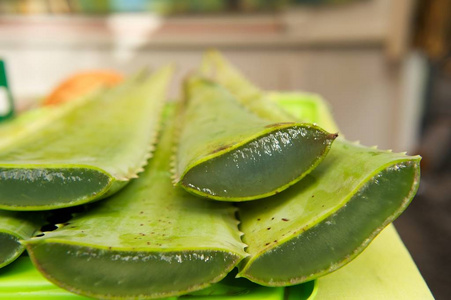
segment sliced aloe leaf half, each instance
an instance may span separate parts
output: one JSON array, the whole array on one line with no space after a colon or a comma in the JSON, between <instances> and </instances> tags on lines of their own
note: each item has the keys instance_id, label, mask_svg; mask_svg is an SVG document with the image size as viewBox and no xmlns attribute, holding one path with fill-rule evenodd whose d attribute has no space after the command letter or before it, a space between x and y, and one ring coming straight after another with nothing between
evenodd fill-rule
<instances>
[{"instance_id":1,"label":"sliced aloe leaf half","mask_svg":"<svg viewBox=\"0 0 451 300\"><path fill-rule=\"evenodd\" d=\"M241 264L239 275L266 286L283 286L301 283L329 273L341 267L358 255L384 227L394 220L408 205L417 191L420 174L419 164L420 158L365 147L338 139L334 144L329 154L323 162L300 182L288 190L276 196L255 203L243 203L238 205L241 219L241 230L244 234L243 241L248 245L247 252L251 255Z\"/></svg>"},{"instance_id":2,"label":"sliced aloe leaf half","mask_svg":"<svg viewBox=\"0 0 451 300\"><path fill-rule=\"evenodd\" d=\"M192 193L212 199L226 201L246 201L270 196L285 189L301 179L319 164L326 155L337 135L329 133L316 125L292 122L276 123L261 118L247 110L225 89L217 84L199 77L191 77L186 83L186 103L183 114L183 125L181 129L175 164L175 183Z\"/></svg>"},{"instance_id":3,"label":"sliced aloe leaf half","mask_svg":"<svg viewBox=\"0 0 451 300\"><path fill-rule=\"evenodd\" d=\"M205 201L187 193L182 189L173 187L169 173L173 127L170 123L164 131L154 157L139 178L133 181L121 191L110 198L94 204L83 214L76 215L67 225L47 233L43 236L27 240L25 244L34 264L50 281L72 292L92 297L107 299L142 299L175 296L204 288L224 277L246 256L235 216L236 209L232 204Z\"/></svg>"},{"instance_id":4,"label":"sliced aloe leaf half","mask_svg":"<svg viewBox=\"0 0 451 300\"><path fill-rule=\"evenodd\" d=\"M12 262L21 255L25 248L20 241L25 239L29 239L39 228L40 220L38 216L33 214L32 215L19 212L0 211L0 269Z\"/></svg>"},{"instance_id":5,"label":"sliced aloe leaf half","mask_svg":"<svg viewBox=\"0 0 451 300\"><path fill-rule=\"evenodd\" d=\"M147 79L127 82L117 88L90 96L60 113L49 122L43 122L36 131L24 129L23 122L17 121L18 126L11 126L11 135L17 130L21 133L18 138L0 150L0 208L7 210L46 210L77 205L104 198L120 189L140 172L151 152L158 128L161 110L164 104L166 88L172 72L172 68L166 67L159 70Z\"/></svg>"}]
</instances>

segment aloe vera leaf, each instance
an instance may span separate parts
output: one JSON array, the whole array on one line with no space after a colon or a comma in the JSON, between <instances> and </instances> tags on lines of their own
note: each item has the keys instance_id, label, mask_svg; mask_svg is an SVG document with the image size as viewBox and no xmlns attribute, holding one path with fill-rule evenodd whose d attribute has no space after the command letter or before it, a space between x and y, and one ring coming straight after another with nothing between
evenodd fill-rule
<instances>
[{"instance_id":1,"label":"aloe vera leaf","mask_svg":"<svg viewBox=\"0 0 451 300\"><path fill-rule=\"evenodd\" d=\"M298 119L285 110L281 109L276 105L274 105L262 91L248 80L233 66L217 51L213 50L205 52L199 71L203 76L207 77L223 86L231 92L243 105L263 119L268 119L277 122L287 122L289 121L298 122Z\"/></svg>"},{"instance_id":2,"label":"aloe vera leaf","mask_svg":"<svg viewBox=\"0 0 451 300\"><path fill-rule=\"evenodd\" d=\"M283 193L276 195L277 199L265 199L258 203L244 203L239 205L241 228L244 234L243 241L248 245L247 252L251 255L240 265L240 275L260 284L270 286L278 286L295 284L307 281L326 274L340 268L359 254L383 228L395 219L409 204L418 189L420 172L419 165L420 157L394 153L361 146L339 139L334 144L328 156L317 168L296 185Z\"/></svg>"},{"instance_id":3,"label":"aloe vera leaf","mask_svg":"<svg viewBox=\"0 0 451 300\"><path fill-rule=\"evenodd\" d=\"M311 93L301 92L270 92L266 94L268 99L276 103L282 108L298 119L308 123L314 123L316 124L325 130L331 132L339 132L339 129L333 117L328 103L319 95ZM340 132L340 136L343 137L343 136Z\"/></svg>"},{"instance_id":4,"label":"aloe vera leaf","mask_svg":"<svg viewBox=\"0 0 451 300\"><path fill-rule=\"evenodd\" d=\"M227 88L230 92L236 96L239 101L251 111L265 119L277 122L298 121L315 124L330 132L338 132L339 130L333 118L328 105L319 95L311 93L299 92L266 92L262 91L247 79L217 51L212 50L205 53L199 73L217 82Z\"/></svg>"},{"instance_id":5,"label":"aloe vera leaf","mask_svg":"<svg viewBox=\"0 0 451 300\"><path fill-rule=\"evenodd\" d=\"M16 212L0 211L0 269L12 262L21 255L25 248L20 242L21 240L30 238L39 228L38 216Z\"/></svg>"},{"instance_id":6,"label":"aloe vera leaf","mask_svg":"<svg viewBox=\"0 0 451 300\"><path fill-rule=\"evenodd\" d=\"M85 101L38 131L24 139L19 139L1 152L0 157L0 208L7 210L45 210L78 205L103 198L115 192L124 186L130 178L136 178L150 154L159 124L159 117L165 98L165 92L173 68L165 67L156 72L149 78L142 82L129 83Z\"/></svg>"},{"instance_id":7,"label":"aloe vera leaf","mask_svg":"<svg viewBox=\"0 0 451 300\"><path fill-rule=\"evenodd\" d=\"M191 77L186 84L187 103L183 115L184 124L181 130L175 165L175 183L192 193L217 200L234 201L243 201L257 199L269 196L281 191L298 181L318 165L326 155L336 135L328 133L319 127L311 124L289 122L275 123L263 119L249 112L233 98L227 90L212 82L198 77Z\"/></svg>"},{"instance_id":8,"label":"aloe vera leaf","mask_svg":"<svg viewBox=\"0 0 451 300\"><path fill-rule=\"evenodd\" d=\"M17 141L26 138L40 130L41 128L49 125L56 119L61 117L61 115L72 109L74 105L80 105L81 102L71 102L60 106L46 107L42 107L30 110L23 113L18 116L0 124L0 149L6 148Z\"/></svg>"},{"instance_id":9,"label":"aloe vera leaf","mask_svg":"<svg viewBox=\"0 0 451 300\"><path fill-rule=\"evenodd\" d=\"M24 241L35 266L51 281L69 291L88 296L108 299L125 298L154 298L178 295L203 288L221 279L236 266L245 254L235 216L236 208L229 203L219 203L202 200L172 185L169 169L173 131L173 125L169 124L164 131L154 157L139 178L133 181L121 191L110 198L94 204L86 213L75 215L68 225L47 233L43 236ZM176 122L171 114L167 119Z\"/></svg>"},{"instance_id":10,"label":"aloe vera leaf","mask_svg":"<svg viewBox=\"0 0 451 300\"><path fill-rule=\"evenodd\" d=\"M4 151L4 148L10 147L19 141L28 139L42 129L49 126L55 122L55 120L62 118L66 114L71 112L76 107L85 105L85 102L96 96L104 90L104 88L99 88L74 101L63 102L58 105L43 106L25 111L19 114L13 118L1 123L0 124L0 151ZM117 93L120 91L128 88L138 81L144 79L147 73L145 69L131 76L119 87L112 93Z\"/></svg>"}]
</instances>

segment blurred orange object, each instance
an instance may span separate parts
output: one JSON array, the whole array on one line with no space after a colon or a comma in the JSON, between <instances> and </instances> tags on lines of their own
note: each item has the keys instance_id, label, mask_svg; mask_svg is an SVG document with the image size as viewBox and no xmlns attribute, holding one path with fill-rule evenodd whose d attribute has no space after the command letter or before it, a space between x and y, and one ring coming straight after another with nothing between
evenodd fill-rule
<instances>
[{"instance_id":1,"label":"blurred orange object","mask_svg":"<svg viewBox=\"0 0 451 300\"><path fill-rule=\"evenodd\" d=\"M96 71L89 71L78 73L70 77L57 86L51 93L50 95L43 100L42 105L55 105L75 99L95 90L103 86L106 87L112 87L123 81L123 75L114 71L94 70Z\"/></svg>"}]
</instances>

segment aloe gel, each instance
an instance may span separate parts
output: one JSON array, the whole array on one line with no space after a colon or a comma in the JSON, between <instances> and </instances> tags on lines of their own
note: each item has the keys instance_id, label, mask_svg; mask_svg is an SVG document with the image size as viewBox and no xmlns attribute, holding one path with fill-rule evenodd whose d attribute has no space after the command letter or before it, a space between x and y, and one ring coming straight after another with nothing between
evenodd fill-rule
<instances>
[{"instance_id":1,"label":"aloe gel","mask_svg":"<svg viewBox=\"0 0 451 300\"><path fill-rule=\"evenodd\" d=\"M19 120L0 132L14 137L0 148L0 209L9 210L47 210L78 205L101 199L114 193L124 186L141 171L150 155L158 128L161 111L164 103L166 90L172 71L170 66L159 70L145 80L134 80L110 90L90 95L85 99L80 99L79 103L71 104L51 113L42 111L38 114L50 115L52 123L31 115L24 117L33 120L37 128L33 129L26 125L24 120Z\"/></svg>"},{"instance_id":2,"label":"aloe gel","mask_svg":"<svg viewBox=\"0 0 451 300\"><path fill-rule=\"evenodd\" d=\"M174 119L171 113L154 157L139 178L133 181L121 191L110 198L92 205L86 213L75 215L68 225L47 233L42 237L27 240L25 244L34 264L50 281L70 291L87 296L105 299L145 299L175 296L204 288L224 277L246 256L235 216L236 208L230 204L206 201L197 198L179 188L173 188L169 172Z\"/></svg>"},{"instance_id":3,"label":"aloe gel","mask_svg":"<svg viewBox=\"0 0 451 300\"><path fill-rule=\"evenodd\" d=\"M261 118L247 110L224 88L208 80L198 77L191 77L186 83L185 90L186 94L185 107L182 115L183 125L180 130L175 166L175 183L190 192L208 198L224 201L245 201L268 197L285 189L301 179L319 164L328 152L336 134L331 134L312 124L291 122L275 123Z\"/></svg>"}]
</instances>

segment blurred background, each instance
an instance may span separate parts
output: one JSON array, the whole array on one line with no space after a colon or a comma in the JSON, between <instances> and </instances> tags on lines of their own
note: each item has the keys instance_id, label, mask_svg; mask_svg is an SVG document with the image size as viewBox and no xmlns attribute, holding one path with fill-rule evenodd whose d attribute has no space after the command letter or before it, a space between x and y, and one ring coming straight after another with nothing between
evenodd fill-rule
<instances>
[{"instance_id":1,"label":"blurred background","mask_svg":"<svg viewBox=\"0 0 451 300\"><path fill-rule=\"evenodd\" d=\"M417 196L409 208L395 223L400 234L437 300L451 298L451 94L451 0L189 0L0 0L0 58L5 61L10 86L17 110L25 109L38 98L47 95L56 85L69 76L82 70L109 69L131 74L145 67L154 67L171 62L177 63L178 72L171 91L171 97L177 97L180 80L200 63L201 55L207 48L217 48L257 85L266 90L301 90L321 94L330 104L338 124L348 140L359 140L365 145L422 155L422 182Z\"/></svg>"}]
</instances>

